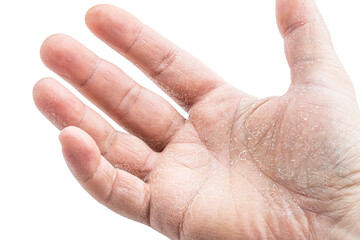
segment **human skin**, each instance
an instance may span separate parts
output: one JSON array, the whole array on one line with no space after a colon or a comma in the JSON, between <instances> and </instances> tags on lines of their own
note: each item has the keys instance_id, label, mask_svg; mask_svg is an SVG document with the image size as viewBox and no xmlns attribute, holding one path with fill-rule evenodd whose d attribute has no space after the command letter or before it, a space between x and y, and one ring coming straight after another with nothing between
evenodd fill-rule
<instances>
[{"instance_id":1,"label":"human skin","mask_svg":"<svg viewBox=\"0 0 360 240\"><path fill-rule=\"evenodd\" d=\"M94 198L117 213L148 225L172 239L359 239L358 229L360 168L359 157L360 116L356 98L352 84L334 51L325 25L313 0L277 0L277 19L280 32L284 38L286 54L291 70L291 84L288 91L282 96L259 99L243 92L228 84L204 65L125 11L110 5L95 6L86 14L86 23L92 32L141 69L162 89L190 114L186 120L164 99L139 85L116 66L100 58L70 37L57 34L46 39L40 49L44 64L65 79L129 133L118 132L97 113L83 103L57 81L47 78L40 80L34 87L34 100L40 111L61 130L60 139L67 164L78 181Z\"/></svg>"}]
</instances>

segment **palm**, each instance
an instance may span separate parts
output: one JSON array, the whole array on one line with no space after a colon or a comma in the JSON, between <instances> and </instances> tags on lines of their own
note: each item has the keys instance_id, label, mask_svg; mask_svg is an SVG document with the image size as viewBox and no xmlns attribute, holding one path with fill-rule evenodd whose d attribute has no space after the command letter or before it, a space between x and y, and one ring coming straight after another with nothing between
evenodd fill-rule
<instances>
[{"instance_id":1,"label":"palm","mask_svg":"<svg viewBox=\"0 0 360 240\"><path fill-rule=\"evenodd\" d=\"M348 106L345 98L341 106L331 105L331 99L342 96L333 96L320 89L293 89L285 96L259 100L251 98L242 106L238 105L240 97L237 92L233 91L234 96L229 97L229 86L224 86L191 109L188 123L174 137L159 157L157 166L149 176L148 181L152 186L151 225L162 230L171 231L189 239L195 238L204 226L210 235L215 239L231 239L233 235L237 239L245 229L237 227L251 217L258 216L270 217L267 223L268 232L280 236L287 232L291 232L292 236L309 236L313 234L307 226L300 224L294 230L291 221L300 221L310 218L310 224L331 224L328 219L315 220L315 213L333 211L341 206L329 206L330 202L325 200L342 195L332 190L344 188L346 184L340 172L341 166L334 167L341 159L333 154L336 149L333 143L337 130L333 123L343 122L335 116L344 117L338 110L351 110L354 106ZM253 229L245 233L243 238L248 239L255 235L257 230ZM275 232L279 225L283 228L281 232ZM222 114L222 120L217 122L218 114ZM347 128L339 126L342 131Z\"/></svg>"},{"instance_id":2,"label":"palm","mask_svg":"<svg viewBox=\"0 0 360 240\"><path fill-rule=\"evenodd\" d=\"M358 169L353 160L359 152L353 148L358 130L353 114L359 115L351 84L333 52L312 50L325 47L316 45L311 40L302 40L298 37L316 30L312 23L303 25L304 19L289 19L288 14L298 8L297 4L287 4L283 1L277 1L280 9L279 25L285 39L289 61L292 67L292 84L285 96L262 99L258 99L233 88L188 54L181 51L146 27L136 28L141 23L127 13L109 6L101 6L90 11L87 19L89 27L111 46L136 64L153 79L171 96L190 113L186 121L174 108L163 99L138 85L115 66L97 57L71 38L61 35L49 38L42 47L42 58L47 65L69 81L133 135L116 132L106 121L53 80L47 79L38 83L34 90L35 100L40 110L59 128L74 125L86 131L93 139L79 129L69 127L60 134L65 156L74 174L82 184L94 197L120 214L147 224L171 238L200 239L250 239L269 238L296 239L312 237L324 237L328 228L339 222L352 203L345 196L351 195ZM121 27L123 33L120 37L108 32L122 25L110 17L117 14L129 19L134 26ZM332 47L318 14L314 12L319 21L321 31L310 37L324 39L326 48ZM147 44L155 39L158 45L153 55L146 52ZM310 2L308 8L315 12L314 5Z\"/></svg>"}]
</instances>

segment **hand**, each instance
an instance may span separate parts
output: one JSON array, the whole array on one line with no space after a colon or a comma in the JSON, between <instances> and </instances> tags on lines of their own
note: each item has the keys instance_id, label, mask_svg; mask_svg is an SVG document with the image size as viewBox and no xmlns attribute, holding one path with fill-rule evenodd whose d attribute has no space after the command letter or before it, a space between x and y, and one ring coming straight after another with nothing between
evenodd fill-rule
<instances>
[{"instance_id":1,"label":"hand","mask_svg":"<svg viewBox=\"0 0 360 240\"><path fill-rule=\"evenodd\" d=\"M188 119L184 119L167 101L138 84L117 67L98 57L70 37L62 35L51 36L42 44L41 57L47 66L69 82L130 133L118 132L98 114L83 103L55 80L47 78L38 82L34 89L35 103L43 114L62 131L60 137L66 161L75 177L93 197L119 214L146 224L173 239L349 239L356 236L356 217L359 213L360 153L359 145L360 127L358 106L352 84L336 55L324 23L312 0L277 0L277 18L280 31L284 38L287 58L291 69L291 85L286 95L260 99L244 93L229 85L204 65L125 11L108 5L100 5L88 10L86 24L96 35L137 66L189 113Z\"/></svg>"}]
</instances>

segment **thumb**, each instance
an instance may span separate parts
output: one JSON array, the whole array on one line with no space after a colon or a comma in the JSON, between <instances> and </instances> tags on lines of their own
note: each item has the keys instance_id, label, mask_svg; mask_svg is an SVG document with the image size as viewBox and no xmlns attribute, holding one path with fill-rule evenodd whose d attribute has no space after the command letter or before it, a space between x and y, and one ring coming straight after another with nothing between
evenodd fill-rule
<instances>
[{"instance_id":1,"label":"thumb","mask_svg":"<svg viewBox=\"0 0 360 240\"><path fill-rule=\"evenodd\" d=\"M316 5L314 0L277 0L277 21L280 32L284 39L286 56L292 72L292 84L305 84L325 86L338 89L339 85L352 89L352 85L334 50L331 39L324 21Z\"/></svg>"}]
</instances>

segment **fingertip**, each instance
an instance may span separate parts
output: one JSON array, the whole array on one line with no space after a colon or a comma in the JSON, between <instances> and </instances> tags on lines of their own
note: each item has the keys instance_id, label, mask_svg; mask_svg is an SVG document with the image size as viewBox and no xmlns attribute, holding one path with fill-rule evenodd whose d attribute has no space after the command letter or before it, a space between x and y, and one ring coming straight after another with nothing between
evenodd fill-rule
<instances>
[{"instance_id":1,"label":"fingertip","mask_svg":"<svg viewBox=\"0 0 360 240\"><path fill-rule=\"evenodd\" d=\"M59 33L51 35L44 40L40 48L40 56L43 62L46 66L49 66L53 57L58 57L56 56L58 53L59 49L65 40L70 37L64 34Z\"/></svg>"},{"instance_id":2,"label":"fingertip","mask_svg":"<svg viewBox=\"0 0 360 240\"><path fill-rule=\"evenodd\" d=\"M48 77L40 79L37 83L36 81L36 83L33 87L33 92L32 90L33 96L33 98L35 102L36 103L39 98L42 95L40 95L44 88L45 85L46 87L47 82L52 80L52 79Z\"/></svg>"},{"instance_id":3,"label":"fingertip","mask_svg":"<svg viewBox=\"0 0 360 240\"><path fill-rule=\"evenodd\" d=\"M99 150L94 140L84 131L79 128L70 126L65 128L61 131L59 135L59 139L61 143L64 157L69 168L75 177L80 181L85 181L91 177L95 172L99 164L100 159L101 155Z\"/></svg>"},{"instance_id":4,"label":"fingertip","mask_svg":"<svg viewBox=\"0 0 360 240\"><path fill-rule=\"evenodd\" d=\"M115 6L107 4L99 4L90 8L87 12L85 16L85 22L87 26L91 31L96 33L101 22L106 21L106 19L105 19L108 15L110 13L116 8Z\"/></svg>"},{"instance_id":5,"label":"fingertip","mask_svg":"<svg viewBox=\"0 0 360 240\"><path fill-rule=\"evenodd\" d=\"M90 51L83 45L71 37L64 34L55 34L45 39L41 47L40 52L41 58L44 64L51 70L55 72L62 77L67 80L71 83L76 86L81 85L91 74L98 61L98 57L94 53Z\"/></svg>"},{"instance_id":6,"label":"fingertip","mask_svg":"<svg viewBox=\"0 0 360 240\"><path fill-rule=\"evenodd\" d=\"M63 146L71 150L77 150L87 152L92 152L97 153L97 146L94 140L83 130L77 127L73 126L68 126L63 129L59 134L59 138Z\"/></svg>"},{"instance_id":7,"label":"fingertip","mask_svg":"<svg viewBox=\"0 0 360 240\"><path fill-rule=\"evenodd\" d=\"M85 22L87 23L91 23L91 20L95 19L93 18L101 17L103 11L107 9L108 8L112 8L116 7L108 4L99 4L90 8L86 13L85 18Z\"/></svg>"},{"instance_id":8,"label":"fingertip","mask_svg":"<svg viewBox=\"0 0 360 240\"><path fill-rule=\"evenodd\" d=\"M76 137L77 133L82 134L81 129L78 128L73 126L69 126L65 128L59 133L59 138L62 144L64 142L62 141L63 139L65 144L67 140L68 139L72 140L76 139Z\"/></svg>"},{"instance_id":9,"label":"fingertip","mask_svg":"<svg viewBox=\"0 0 360 240\"><path fill-rule=\"evenodd\" d=\"M63 77L67 77L66 70L67 66L73 61L71 51L68 50L75 44L71 43L72 38L64 34L57 33L50 36L45 39L42 44L40 48L40 56L42 61L46 67L53 71L54 71Z\"/></svg>"},{"instance_id":10,"label":"fingertip","mask_svg":"<svg viewBox=\"0 0 360 240\"><path fill-rule=\"evenodd\" d=\"M59 137L58 135L61 144L64 149L64 146L66 146L66 143L71 136L71 130L72 126L71 126L64 128L61 132L60 130Z\"/></svg>"},{"instance_id":11,"label":"fingertip","mask_svg":"<svg viewBox=\"0 0 360 240\"><path fill-rule=\"evenodd\" d=\"M51 78L43 78L36 83L33 88L33 99L36 106L43 115L59 129L63 129L65 127L69 125L75 125L79 123L79 119L83 113L83 105L80 101L58 82Z\"/></svg>"},{"instance_id":12,"label":"fingertip","mask_svg":"<svg viewBox=\"0 0 360 240\"><path fill-rule=\"evenodd\" d=\"M93 17L94 17L95 14L96 16L97 9L99 5L96 5L94 6L89 9L88 10L85 15L85 22L89 29L91 26Z\"/></svg>"},{"instance_id":13,"label":"fingertip","mask_svg":"<svg viewBox=\"0 0 360 240\"><path fill-rule=\"evenodd\" d=\"M51 90L51 85L53 85L57 81L49 77L48 77L40 79L34 86L33 89L33 99L36 106L42 113L51 105L52 105L54 97L55 97L52 91Z\"/></svg>"},{"instance_id":14,"label":"fingertip","mask_svg":"<svg viewBox=\"0 0 360 240\"><path fill-rule=\"evenodd\" d=\"M111 46L117 48L122 49L126 48L127 44L132 40L132 38L137 31L139 31L139 20L135 17L126 11L122 9L112 5L106 4L101 4L93 7L88 10L85 17L85 21L87 26L97 37L106 42Z\"/></svg>"},{"instance_id":15,"label":"fingertip","mask_svg":"<svg viewBox=\"0 0 360 240\"><path fill-rule=\"evenodd\" d=\"M317 18L319 14L318 13L315 1L313 0L291 0L293 1L285 0L276 0L276 9L277 23L281 34L284 35L289 29L298 27L294 25L306 23L313 20Z\"/></svg>"}]
</instances>

